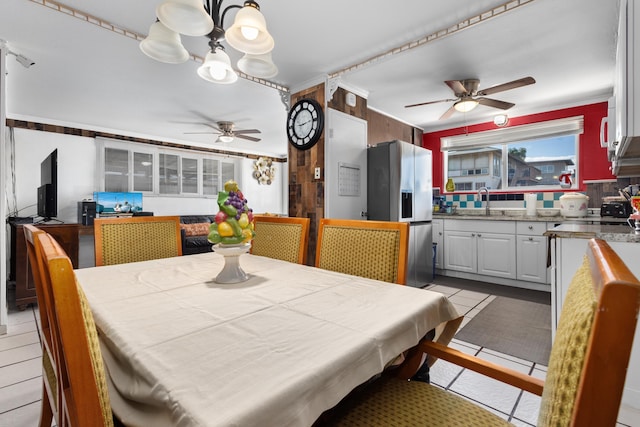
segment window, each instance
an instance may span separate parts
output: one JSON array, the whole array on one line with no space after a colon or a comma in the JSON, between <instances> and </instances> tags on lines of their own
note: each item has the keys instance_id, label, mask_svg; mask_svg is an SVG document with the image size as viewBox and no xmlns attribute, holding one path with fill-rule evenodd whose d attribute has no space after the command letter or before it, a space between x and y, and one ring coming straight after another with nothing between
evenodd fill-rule
<instances>
[{"instance_id":1,"label":"window","mask_svg":"<svg viewBox=\"0 0 640 427\"><path fill-rule=\"evenodd\" d=\"M104 171L105 187L105 191L118 192L127 192L129 187L128 183L129 177L129 151L118 149L105 149L105 166Z\"/></svg>"},{"instance_id":2,"label":"window","mask_svg":"<svg viewBox=\"0 0 640 427\"><path fill-rule=\"evenodd\" d=\"M234 159L218 159L206 154L199 154L189 150L184 150L184 154L179 150L148 147L143 144L126 143L104 139L100 141L104 147L102 160L99 160L98 168L104 172L104 191L113 192L142 192L146 194L202 196L217 197L218 192L227 180L236 179L236 171Z\"/></svg>"},{"instance_id":3,"label":"window","mask_svg":"<svg viewBox=\"0 0 640 427\"><path fill-rule=\"evenodd\" d=\"M523 191L529 189L557 188L560 173L571 173L575 176L578 170L578 157L579 137L583 128L583 117L570 118L452 137L443 138L441 142L446 167L444 179L452 178L455 185L455 191L470 191L485 186L492 189Z\"/></svg>"},{"instance_id":4,"label":"window","mask_svg":"<svg viewBox=\"0 0 640 427\"><path fill-rule=\"evenodd\" d=\"M148 192L153 191L153 155L148 153L143 153L133 152L133 169L134 173L133 180L133 191L138 192Z\"/></svg>"}]
</instances>

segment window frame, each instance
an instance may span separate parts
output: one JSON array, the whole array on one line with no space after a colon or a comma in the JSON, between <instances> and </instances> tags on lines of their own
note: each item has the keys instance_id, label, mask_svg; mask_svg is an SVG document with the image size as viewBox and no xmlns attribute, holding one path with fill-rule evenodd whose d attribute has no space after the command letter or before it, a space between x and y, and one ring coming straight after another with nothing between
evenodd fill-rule
<instances>
[{"instance_id":1,"label":"window frame","mask_svg":"<svg viewBox=\"0 0 640 427\"><path fill-rule=\"evenodd\" d=\"M572 189L577 189L579 181L579 160L580 136L584 130L584 115L565 118L529 124L467 134L455 135L441 138L442 166L443 182L447 181L449 168L449 151L467 150L493 147L497 149L501 148L502 153L500 157L501 177L500 188L492 188L492 191L501 192L512 192L557 190L560 185L518 186L509 186L509 164L508 149L510 144L521 142L529 142L533 140L573 135L575 139L575 162ZM494 169L496 163L490 162L490 170ZM493 177L495 173L488 172L487 177ZM466 192L472 190L456 190L453 192Z\"/></svg>"},{"instance_id":2,"label":"window frame","mask_svg":"<svg viewBox=\"0 0 640 427\"><path fill-rule=\"evenodd\" d=\"M222 169L226 171L225 177L238 181L240 173L237 159L226 156L219 156L206 153L202 153L191 150L169 149L162 147L149 146L145 144L112 140L101 138L95 138L98 146L97 164L96 168L100 191L111 191L106 189L106 150L111 149L128 151L128 168L127 187L124 191L141 193L146 196L171 197L190 197L217 198L217 194L204 194L204 164L205 160L217 162L217 187L219 191L224 185ZM134 153L139 153L151 156L153 164L152 175L152 191L133 190L134 181L133 170ZM177 156L178 168L178 193L160 193L160 155ZM184 181L183 166L183 160L196 161L197 177L197 192L183 192Z\"/></svg>"}]
</instances>

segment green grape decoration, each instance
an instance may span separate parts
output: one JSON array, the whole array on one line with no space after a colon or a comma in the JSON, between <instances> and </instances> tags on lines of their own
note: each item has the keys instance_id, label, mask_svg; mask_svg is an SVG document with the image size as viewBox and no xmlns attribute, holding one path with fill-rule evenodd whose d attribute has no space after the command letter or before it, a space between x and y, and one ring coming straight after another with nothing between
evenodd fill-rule
<instances>
[{"instance_id":1,"label":"green grape decoration","mask_svg":"<svg viewBox=\"0 0 640 427\"><path fill-rule=\"evenodd\" d=\"M234 180L230 180L225 183L224 190L219 192L217 202L219 208L214 221L210 226L210 231L208 237L209 242L216 244L234 245L244 243L249 243L255 235L253 216L253 211L248 206L247 200Z\"/></svg>"}]
</instances>

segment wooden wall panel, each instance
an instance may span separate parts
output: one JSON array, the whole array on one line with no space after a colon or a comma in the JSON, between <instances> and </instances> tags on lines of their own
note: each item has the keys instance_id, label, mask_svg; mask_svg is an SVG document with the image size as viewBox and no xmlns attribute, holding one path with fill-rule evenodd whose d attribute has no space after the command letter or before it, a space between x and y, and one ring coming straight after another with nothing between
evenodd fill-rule
<instances>
[{"instance_id":1,"label":"wooden wall panel","mask_svg":"<svg viewBox=\"0 0 640 427\"><path fill-rule=\"evenodd\" d=\"M324 131L316 145L307 150L300 150L288 144L289 186L289 216L311 218L307 261L307 265L314 265L315 259L318 224L324 213L324 175L318 180L314 178L314 167L320 167L324 172L325 135ZM299 100L305 98L315 99L321 106L325 106L325 85L321 84L291 95L290 105L294 105Z\"/></svg>"},{"instance_id":2,"label":"wooden wall panel","mask_svg":"<svg viewBox=\"0 0 640 427\"><path fill-rule=\"evenodd\" d=\"M367 120L367 101L366 99L356 95L356 105L352 107L346 104L346 96L349 91L343 88L339 87L334 93L331 100L328 103L328 107L341 112L345 113L363 120Z\"/></svg>"},{"instance_id":3,"label":"wooden wall panel","mask_svg":"<svg viewBox=\"0 0 640 427\"><path fill-rule=\"evenodd\" d=\"M413 127L407 124L373 110L369 109L367 113L368 131L368 145L376 145L377 143L389 141L397 139L422 146L422 130Z\"/></svg>"}]
</instances>

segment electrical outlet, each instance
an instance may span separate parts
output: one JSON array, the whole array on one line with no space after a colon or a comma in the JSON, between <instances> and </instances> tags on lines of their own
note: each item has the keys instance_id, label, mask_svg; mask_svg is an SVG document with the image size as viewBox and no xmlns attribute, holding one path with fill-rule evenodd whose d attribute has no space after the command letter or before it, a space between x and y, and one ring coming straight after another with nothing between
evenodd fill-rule
<instances>
[{"instance_id":1,"label":"electrical outlet","mask_svg":"<svg viewBox=\"0 0 640 427\"><path fill-rule=\"evenodd\" d=\"M314 173L314 179L320 179L321 173L321 169L320 167L316 167Z\"/></svg>"}]
</instances>

